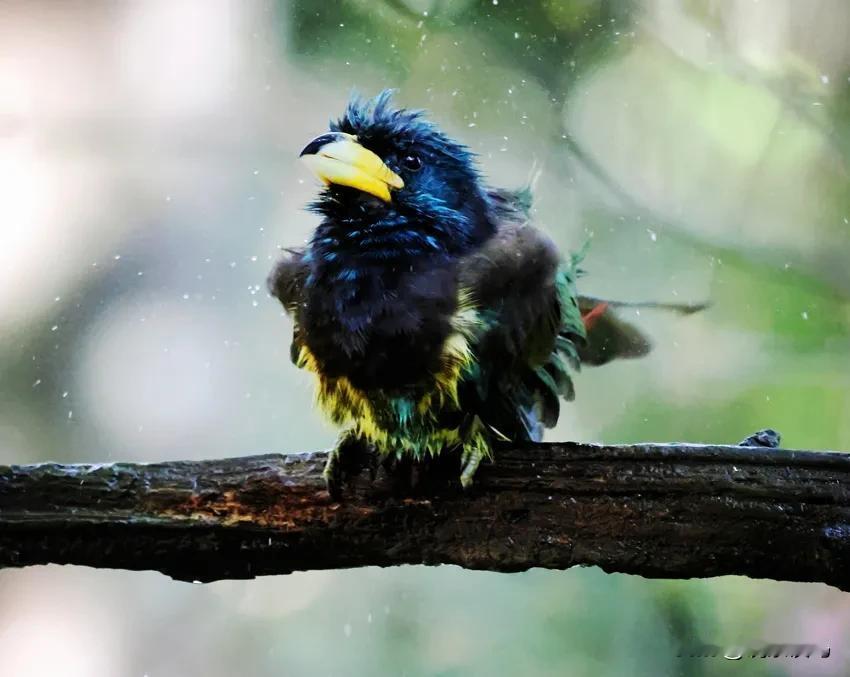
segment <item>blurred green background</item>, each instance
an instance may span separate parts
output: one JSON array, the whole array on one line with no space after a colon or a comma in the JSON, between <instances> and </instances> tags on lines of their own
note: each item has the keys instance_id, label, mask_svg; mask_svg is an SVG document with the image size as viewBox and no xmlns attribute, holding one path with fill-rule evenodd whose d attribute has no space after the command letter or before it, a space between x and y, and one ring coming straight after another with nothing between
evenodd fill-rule
<instances>
[{"instance_id":1,"label":"blurred green background","mask_svg":"<svg viewBox=\"0 0 850 677\"><path fill-rule=\"evenodd\" d=\"M842 0L633 0L357 0L310 2L190 0L0 1L0 462L162 460L325 448L336 436L312 407L312 380L288 362L289 325L263 285L279 246L302 243L317 221L302 209L316 185L296 160L299 149L341 111L353 87L366 94L397 86L401 103L426 108L447 131L471 145L493 184L518 187L539 166L536 219L566 251L593 236L582 291L629 300L714 300L710 311L685 319L644 311L635 319L656 339L652 357L581 373L577 395L550 440L736 442L761 427L779 428L785 447L850 449L850 4ZM0 674L74 677L276 675L845 675L850 673L850 596L824 586L724 578L688 581L652 581L589 569L504 575L425 567L320 572L199 586L176 583L158 574L44 567L0 572ZM679 660L678 649L699 640L727 646L806 641L831 646L831 659Z\"/></svg>"}]
</instances>

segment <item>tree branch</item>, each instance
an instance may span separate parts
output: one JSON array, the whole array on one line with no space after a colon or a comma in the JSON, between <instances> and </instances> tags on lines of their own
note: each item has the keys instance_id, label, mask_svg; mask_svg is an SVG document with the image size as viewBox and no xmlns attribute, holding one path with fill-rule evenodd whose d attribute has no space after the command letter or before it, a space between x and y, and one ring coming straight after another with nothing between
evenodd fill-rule
<instances>
[{"instance_id":1,"label":"tree branch","mask_svg":"<svg viewBox=\"0 0 850 677\"><path fill-rule=\"evenodd\" d=\"M343 503L330 501L321 476L325 452L150 464L38 465L0 467L0 568L52 563L138 570L154 569L180 580L208 581L316 569L407 564L456 564L467 568L509 572L535 567L563 569L576 565L597 565L606 571L670 578L704 577L731 574L796 581L821 581L850 592L850 454L687 444L612 446L553 443L498 450L495 464L481 467L471 493L446 483L418 496L399 492L383 471L375 482L359 479Z\"/></svg>"}]
</instances>

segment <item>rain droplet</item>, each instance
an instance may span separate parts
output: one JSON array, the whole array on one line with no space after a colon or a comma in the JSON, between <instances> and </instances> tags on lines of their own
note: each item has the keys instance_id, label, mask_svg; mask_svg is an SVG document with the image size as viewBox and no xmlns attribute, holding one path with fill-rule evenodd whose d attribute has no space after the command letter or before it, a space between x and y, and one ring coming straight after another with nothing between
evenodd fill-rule
<instances>
[{"instance_id":1,"label":"rain droplet","mask_svg":"<svg viewBox=\"0 0 850 677\"><path fill-rule=\"evenodd\" d=\"M350 624L346 623L344 626L343 630L346 637L350 637L352 632L352 628Z\"/></svg>"}]
</instances>

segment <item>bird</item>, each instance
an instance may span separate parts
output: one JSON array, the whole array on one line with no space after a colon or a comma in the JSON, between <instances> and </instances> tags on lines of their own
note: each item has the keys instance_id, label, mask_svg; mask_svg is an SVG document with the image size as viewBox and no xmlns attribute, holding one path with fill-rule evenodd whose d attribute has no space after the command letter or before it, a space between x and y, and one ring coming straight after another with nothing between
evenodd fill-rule
<instances>
[{"instance_id":1,"label":"bird","mask_svg":"<svg viewBox=\"0 0 850 677\"><path fill-rule=\"evenodd\" d=\"M577 294L583 251L563 257L551 239L533 224L531 186L510 190L488 187L471 149L446 135L423 111L394 105L393 91L387 89L369 100L353 94L341 117L305 146L299 155L324 185L308 208L322 218L304 247L286 249L268 277L268 288L294 322L290 355L294 364L315 374L317 406L342 430L323 472L331 496L339 497L346 482L363 469L364 459L408 460L416 464L453 452L458 458L458 480L465 489L472 485L476 471L500 441L537 442L558 420L561 400L574 399L573 375L583 365L601 365L616 359L647 355L652 345L643 332L617 314L625 305ZM668 304L671 309L686 313L703 307Z\"/></svg>"}]
</instances>

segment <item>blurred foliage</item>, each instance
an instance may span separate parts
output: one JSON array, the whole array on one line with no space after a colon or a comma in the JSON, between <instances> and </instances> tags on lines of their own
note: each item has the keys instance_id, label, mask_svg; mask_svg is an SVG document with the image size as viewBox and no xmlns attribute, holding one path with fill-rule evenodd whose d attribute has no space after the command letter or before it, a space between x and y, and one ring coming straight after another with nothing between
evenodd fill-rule
<instances>
[{"instance_id":1,"label":"blurred foliage","mask_svg":"<svg viewBox=\"0 0 850 677\"><path fill-rule=\"evenodd\" d=\"M690 319L635 313L657 346L650 358L580 373L576 398L551 438L735 442L764 426L779 428L788 447L850 449L850 43L850 5L840 2L661 0L354 0L238 3L215 0L139 0L123 4L11 2L0 13L0 216L8 239L0 250L0 453L4 462L111 460L209 456L326 447L336 434L311 408L311 380L288 364L288 325L262 286L279 246L299 244L316 222L300 209L314 191L293 162L301 145L340 112L350 91L397 87L402 103L431 110L436 121L476 151L486 174L497 185L518 186L539 166L535 219L566 251L592 237L583 290L628 300L712 300L711 309ZM586 570L496 575L447 567L304 573L255 581L187 587L154 575L60 569L5 571L0 576L0 671L17 675L499 675L805 675L798 661L703 661L677 657L696 642L758 646L762 641L830 643L850 634L850 608L845 595L817 586L722 578L703 581L653 581ZM817 674L848 674L847 649L836 646ZM40 649L44 640L65 648L59 659Z\"/></svg>"}]
</instances>

